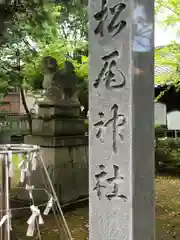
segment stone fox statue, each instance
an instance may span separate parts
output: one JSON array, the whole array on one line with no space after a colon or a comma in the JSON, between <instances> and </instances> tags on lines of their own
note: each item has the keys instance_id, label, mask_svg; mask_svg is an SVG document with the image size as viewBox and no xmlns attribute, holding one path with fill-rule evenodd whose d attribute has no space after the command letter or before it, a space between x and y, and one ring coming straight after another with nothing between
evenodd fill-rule
<instances>
[{"instance_id":1,"label":"stone fox statue","mask_svg":"<svg viewBox=\"0 0 180 240\"><path fill-rule=\"evenodd\" d=\"M75 71L74 66L71 62L67 61L65 61L64 66L64 70L60 70L58 67L56 59L53 58L49 56L45 56L43 60L43 64L42 64L44 76L43 87L45 91L44 100L45 101L58 104L59 101L60 103L60 100L64 100L67 102L75 103L79 102L77 98L77 86L76 88L77 82L77 77Z\"/></svg>"}]
</instances>

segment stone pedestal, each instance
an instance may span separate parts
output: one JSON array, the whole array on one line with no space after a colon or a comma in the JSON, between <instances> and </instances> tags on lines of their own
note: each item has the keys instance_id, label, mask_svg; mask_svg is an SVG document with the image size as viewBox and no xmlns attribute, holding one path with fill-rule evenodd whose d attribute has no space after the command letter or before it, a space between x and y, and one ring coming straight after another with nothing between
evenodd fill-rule
<instances>
[{"instance_id":1,"label":"stone pedestal","mask_svg":"<svg viewBox=\"0 0 180 240\"><path fill-rule=\"evenodd\" d=\"M37 135L41 134L43 136L69 136L84 135L85 130L84 127L84 121L83 119L61 118L46 119L39 117L32 120L32 128L33 134Z\"/></svg>"},{"instance_id":2,"label":"stone pedestal","mask_svg":"<svg viewBox=\"0 0 180 240\"><path fill-rule=\"evenodd\" d=\"M58 106L40 105L39 110L39 116L33 120L32 127L33 125L33 131L31 135L25 137L25 143L30 144L36 144L41 146L41 153L53 183L59 199L61 203L69 203L81 197L88 195L88 151L87 147L88 143L88 139L85 135L85 127L84 120L79 118L79 110L78 106L69 106L63 107ZM33 184L40 187L44 184L39 173L38 169L32 176ZM36 194L36 201L43 201L46 195L40 194Z\"/></svg>"},{"instance_id":3,"label":"stone pedestal","mask_svg":"<svg viewBox=\"0 0 180 240\"><path fill-rule=\"evenodd\" d=\"M40 103L39 104L39 111L38 113L39 117L47 118L49 116L54 116L59 117L57 116L70 117L79 117L80 115L80 104L78 103L69 104L64 101L61 100L60 104L56 105L50 104L51 103L46 104L42 102Z\"/></svg>"}]
</instances>

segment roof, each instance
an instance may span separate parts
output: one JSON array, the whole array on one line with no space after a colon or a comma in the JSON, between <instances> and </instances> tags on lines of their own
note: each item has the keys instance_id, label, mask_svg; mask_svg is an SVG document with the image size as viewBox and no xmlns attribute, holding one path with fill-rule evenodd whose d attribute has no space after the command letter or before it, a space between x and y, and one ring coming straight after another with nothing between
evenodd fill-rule
<instances>
[{"instance_id":1,"label":"roof","mask_svg":"<svg viewBox=\"0 0 180 240\"><path fill-rule=\"evenodd\" d=\"M169 66L155 66L155 70L154 71L155 75L160 74L170 73L172 70L173 69Z\"/></svg>"},{"instance_id":2,"label":"roof","mask_svg":"<svg viewBox=\"0 0 180 240\"><path fill-rule=\"evenodd\" d=\"M168 74L172 72L173 70L171 66L161 66L163 65L159 66L155 65L154 73L156 78L157 75L164 74ZM153 85L156 87L154 88L157 88L170 85L172 84L172 81L168 81L170 82L166 82L166 84L157 84ZM160 46L155 49L162 49L166 46ZM171 53L169 53L168 56L168 58L171 58L172 57ZM169 44L170 47L172 44Z\"/></svg>"},{"instance_id":3,"label":"roof","mask_svg":"<svg viewBox=\"0 0 180 240\"><path fill-rule=\"evenodd\" d=\"M168 82L165 84L154 84L154 87L157 88L161 88L170 86L172 83L173 82Z\"/></svg>"},{"instance_id":4,"label":"roof","mask_svg":"<svg viewBox=\"0 0 180 240\"><path fill-rule=\"evenodd\" d=\"M154 72L155 76L159 74L166 74L172 72L172 68L168 66L155 66L155 68ZM172 84L172 81L169 81L164 84L154 84L154 87L157 88L163 87L166 86L166 87Z\"/></svg>"},{"instance_id":5,"label":"roof","mask_svg":"<svg viewBox=\"0 0 180 240\"><path fill-rule=\"evenodd\" d=\"M172 72L172 68L169 66L155 66L154 72L155 76L159 74L166 74ZM170 82L166 82L166 84L154 84L154 87L157 88L158 88L171 85L172 83L172 81L168 81Z\"/></svg>"}]
</instances>

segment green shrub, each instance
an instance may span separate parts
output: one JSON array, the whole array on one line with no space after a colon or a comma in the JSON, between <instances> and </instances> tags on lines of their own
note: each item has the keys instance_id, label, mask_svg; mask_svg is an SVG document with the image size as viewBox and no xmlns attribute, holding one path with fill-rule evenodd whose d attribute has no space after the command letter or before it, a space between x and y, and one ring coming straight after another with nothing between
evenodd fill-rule
<instances>
[{"instance_id":1,"label":"green shrub","mask_svg":"<svg viewBox=\"0 0 180 240\"><path fill-rule=\"evenodd\" d=\"M157 124L156 126L155 124L155 129L167 129L167 127L168 126L164 125Z\"/></svg>"},{"instance_id":2,"label":"green shrub","mask_svg":"<svg viewBox=\"0 0 180 240\"><path fill-rule=\"evenodd\" d=\"M167 130L167 126L165 125L155 125L155 134L156 138L159 138L164 137L165 131Z\"/></svg>"},{"instance_id":3,"label":"green shrub","mask_svg":"<svg viewBox=\"0 0 180 240\"><path fill-rule=\"evenodd\" d=\"M179 164L179 168L180 166L180 139L167 138L165 139L157 140L156 143L155 155L156 167L156 169L160 162L164 164L164 167L166 167L170 168L175 167L177 168Z\"/></svg>"},{"instance_id":4,"label":"green shrub","mask_svg":"<svg viewBox=\"0 0 180 240\"><path fill-rule=\"evenodd\" d=\"M167 126L165 125L155 125L155 134L156 138L160 138L165 136L165 131L167 130Z\"/></svg>"}]
</instances>

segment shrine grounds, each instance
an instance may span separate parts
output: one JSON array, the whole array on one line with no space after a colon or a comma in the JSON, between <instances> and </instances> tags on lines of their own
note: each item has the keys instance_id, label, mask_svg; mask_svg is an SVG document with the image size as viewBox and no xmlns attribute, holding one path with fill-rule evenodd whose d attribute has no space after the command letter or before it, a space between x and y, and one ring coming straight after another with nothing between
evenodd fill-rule
<instances>
[{"instance_id":1,"label":"shrine grounds","mask_svg":"<svg viewBox=\"0 0 180 240\"><path fill-rule=\"evenodd\" d=\"M164 239L162 240L180 239L180 177L164 176L157 176L156 179L156 239L159 240ZM88 204L87 203L78 205L71 209L66 209L65 213L65 217L70 228L74 239L77 240L84 240L88 239ZM54 227L51 214L46 220L45 224L42 228L43 240L57 240L57 231ZM23 219L13 219L13 224L14 232L16 232L19 240L25 240L30 238L25 237L26 232L27 228L27 216ZM16 179L13 185L18 183L19 179L19 171L15 171L15 175L17 176L17 182ZM14 162L18 164L18 160L16 156L14 156Z\"/></svg>"},{"instance_id":2,"label":"shrine grounds","mask_svg":"<svg viewBox=\"0 0 180 240\"><path fill-rule=\"evenodd\" d=\"M162 176L156 178L156 239L159 240L164 239L162 240L180 239L180 186L180 178L167 176L163 177Z\"/></svg>"},{"instance_id":3,"label":"shrine grounds","mask_svg":"<svg viewBox=\"0 0 180 240\"><path fill-rule=\"evenodd\" d=\"M167 240L180 239L180 182L180 178L176 177L164 176L158 176L156 179L156 240ZM78 206L78 204L75 208L65 212L65 216L68 224L71 230L73 237L73 239L78 240L84 240L88 239L88 203ZM52 224L51 214L46 221L46 223L43 227L43 240L57 240L57 231ZM27 228L26 219L16 219L13 226L20 237L19 240L25 240L30 238L24 237L25 233Z\"/></svg>"}]
</instances>

